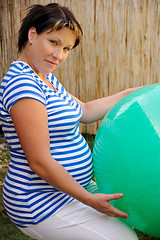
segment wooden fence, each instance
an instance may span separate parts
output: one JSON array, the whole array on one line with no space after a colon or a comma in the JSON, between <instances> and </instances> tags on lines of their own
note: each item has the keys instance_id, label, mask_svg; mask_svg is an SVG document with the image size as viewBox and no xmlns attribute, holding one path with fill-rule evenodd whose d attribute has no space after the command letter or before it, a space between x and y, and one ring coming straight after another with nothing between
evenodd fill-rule
<instances>
[{"instance_id":1,"label":"wooden fence","mask_svg":"<svg viewBox=\"0 0 160 240\"><path fill-rule=\"evenodd\" d=\"M17 51L16 46L17 38L16 34L20 25L20 21L24 16L26 7L37 3L46 4L52 2L57 2L68 7L72 10L82 26L84 34L81 44L71 52L69 57L62 67L54 72L55 75L68 91L79 98L83 101L88 101L115 93L126 88L160 82L160 76L159 72L160 64L160 0L60 0L56 1L42 0L0 0L0 54L1 58L0 65L0 79L5 74L11 62L17 58ZM96 133L99 122L98 123L87 125L81 125L81 130L92 134Z\"/></svg>"}]
</instances>

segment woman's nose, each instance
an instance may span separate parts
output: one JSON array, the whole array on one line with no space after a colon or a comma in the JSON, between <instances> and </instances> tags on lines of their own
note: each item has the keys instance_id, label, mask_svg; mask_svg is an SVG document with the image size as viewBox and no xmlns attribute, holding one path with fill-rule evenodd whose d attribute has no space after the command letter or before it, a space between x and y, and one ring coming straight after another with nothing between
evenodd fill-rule
<instances>
[{"instance_id":1,"label":"woman's nose","mask_svg":"<svg viewBox=\"0 0 160 240\"><path fill-rule=\"evenodd\" d=\"M53 54L54 58L59 59L57 60L61 60L63 56L63 49L60 47L56 47L54 50Z\"/></svg>"}]
</instances>

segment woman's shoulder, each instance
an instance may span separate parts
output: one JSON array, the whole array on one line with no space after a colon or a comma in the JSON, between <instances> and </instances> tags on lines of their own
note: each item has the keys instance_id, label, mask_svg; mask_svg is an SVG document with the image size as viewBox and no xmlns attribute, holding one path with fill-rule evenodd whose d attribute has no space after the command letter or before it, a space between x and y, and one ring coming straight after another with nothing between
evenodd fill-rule
<instances>
[{"instance_id":1,"label":"woman's shoulder","mask_svg":"<svg viewBox=\"0 0 160 240\"><path fill-rule=\"evenodd\" d=\"M24 74L29 75L33 75L33 71L30 66L26 63L21 61L13 61L11 64L9 69L6 75L5 74L5 78L7 76L13 77L17 75Z\"/></svg>"},{"instance_id":2,"label":"woman's shoulder","mask_svg":"<svg viewBox=\"0 0 160 240\"><path fill-rule=\"evenodd\" d=\"M36 86L37 84L36 77L34 76L34 72L30 67L29 65L23 62L18 61L14 61L11 65L8 71L4 77L1 84L3 86L6 88L11 86L13 87L14 85L17 86L20 84L32 84Z\"/></svg>"},{"instance_id":3,"label":"woman's shoulder","mask_svg":"<svg viewBox=\"0 0 160 240\"><path fill-rule=\"evenodd\" d=\"M32 73L32 72L29 67L22 63L12 63L9 70L2 81L0 89L0 101L2 101L5 107L8 111L15 102L23 98L32 98L37 100L45 104L46 99L43 90L36 79Z\"/></svg>"}]
</instances>

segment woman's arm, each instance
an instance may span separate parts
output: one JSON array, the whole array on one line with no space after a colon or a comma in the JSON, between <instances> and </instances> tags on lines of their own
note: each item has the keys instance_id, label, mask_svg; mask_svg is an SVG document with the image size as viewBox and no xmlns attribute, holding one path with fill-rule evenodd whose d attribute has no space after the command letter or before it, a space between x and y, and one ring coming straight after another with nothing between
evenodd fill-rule
<instances>
[{"instance_id":1,"label":"woman's arm","mask_svg":"<svg viewBox=\"0 0 160 240\"><path fill-rule=\"evenodd\" d=\"M51 185L74 198L80 201L85 204L90 206L101 212L111 216L124 218L128 217L128 215L111 206L109 202L111 200L121 198L123 194L113 194L109 195L105 194L92 194L86 191L81 185L77 183L67 171L56 161L52 157L50 153L50 147L48 127L48 118L46 108L43 104L36 100L28 98L24 98L15 103L12 107L10 111L11 116L17 133L22 147L28 161L30 167L34 172Z\"/></svg>"},{"instance_id":2,"label":"woman's arm","mask_svg":"<svg viewBox=\"0 0 160 240\"><path fill-rule=\"evenodd\" d=\"M71 96L77 100L75 101L78 101L82 108L83 112L83 114L81 120L82 123L91 123L102 119L109 110L121 99L125 96L133 91L134 91L139 88L139 87L137 88L130 88L120 92L113 95L102 98L85 103L82 102L78 99L73 96Z\"/></svg>"}]
</instances>

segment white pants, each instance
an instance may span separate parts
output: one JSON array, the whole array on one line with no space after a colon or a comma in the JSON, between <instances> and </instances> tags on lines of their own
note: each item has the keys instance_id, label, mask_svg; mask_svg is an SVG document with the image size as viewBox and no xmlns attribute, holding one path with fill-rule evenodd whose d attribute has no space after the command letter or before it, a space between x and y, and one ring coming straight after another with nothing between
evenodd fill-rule
<instances>
[{"instance_id":1,"label":"white pants","mask_svg":"<svg viewBox=\"0 0 160 240\"><path fill-rule=\"evenodd\" d=\"M137 240L138 238L135 232L129 227L116 218L113 218L100 213L76 200L75 200L68 205L64 207L52 216L40 223L27 228L19 228L23 233L29 236L34 239L42 240ZM93 190L92 186L89 190Z\"/></svg>"}]
</instances>

